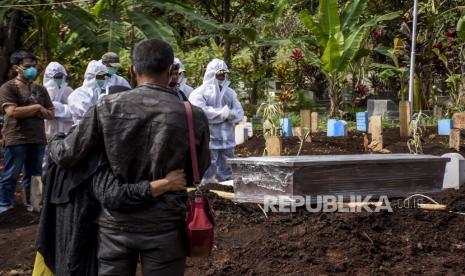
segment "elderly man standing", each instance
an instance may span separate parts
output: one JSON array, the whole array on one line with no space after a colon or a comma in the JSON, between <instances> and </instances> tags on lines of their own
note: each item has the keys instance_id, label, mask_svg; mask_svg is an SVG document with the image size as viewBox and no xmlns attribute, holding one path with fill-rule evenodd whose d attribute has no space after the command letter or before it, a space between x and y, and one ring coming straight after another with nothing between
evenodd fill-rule
<instances>
[{"instance_id":1,"label":"elderly man standing","mask_svg":"<svg viewBox=\"0 0 465 276\"><path fill-rule=\"evenodd\" d=\"M54 119L54 106L47 92L46 88L34 82L37 75L37 59L35 55L31 53L21 51L13 54L11 60L13 67L17 74L17 77L7 82L0 87L0 103L5 115L5 120L2 133L4 141L4 169L0 184L0 213L4 212L13 207L14 201L15 188L21 171L24 166L24 178L22 184L27 197L29 199L31 178L33 176L40 176L42 172L42 163L45 147L47 143L45 131L44 119Z\"/></svg>"},{"instance_id":2,"label":"elderly man standing","mask_svg":"<svg viewBox=\"0 0 465 276\"><path fill-rule=\"evenodd\" d=\"M238 99L235 91L229 87L230 81L226 78L229 71L225 62L218 59L214 59L208 64L202 85L193 91L189 98L189 100L192 104L202 108L209 121L210 135L211 165L205 174L202 183L206 184L218 181L226 181L232 179L232 171L226 160L234 157L235 137L235 125L243 119L244 111Z\"/></svg>"},{"instance_id":3,"label":"elderly man standing","mask_svg":"<svg viewBox=\"0 0 465 276\"><path fill-rule=\"evenodd\" d=\"M102 57L101 61L103 65L107 67L107 71L109 77L106 84L106 95L110 94L109 91L112 86L126 87L131 88L131 87L127 80L117 74L118 69L122 67L119 56L115 53L111 52L106 52Z\"/></svg>"}]
</instances>

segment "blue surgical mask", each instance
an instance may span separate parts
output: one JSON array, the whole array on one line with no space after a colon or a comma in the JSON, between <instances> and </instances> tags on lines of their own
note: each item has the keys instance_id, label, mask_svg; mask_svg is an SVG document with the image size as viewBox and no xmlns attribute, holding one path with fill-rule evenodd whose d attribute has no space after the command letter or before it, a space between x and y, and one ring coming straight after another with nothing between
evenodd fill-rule
<instances>
[{"instance_id":1,"label":"blue surgical mask","mask_svg":"<svg viewBox=\"0 0 465 276\"><path fill-rule=\"evenodd\" d=\"M117 70L117 68L113 67L107 67L108 73L108 75L112 76L112 75L116 74Z\"/></svg>"},{"instance_id":2,"label":"blue surgical mask","mask_svg":"<svg viewBox=\"0 0 465 276\"><path fill-rule=\"evenodd\" d=\"M37 69L35 67L31 67L23 70L23 74L24 78L25 78L29 80L30 80L34 79L37 75Z\"/></svg>"},{"instance_id":3,"label":"blue surgical mask","mask_svg":"<svg viewBox=\"0 0 465 276\"><path fill-rule=\"evenodd\" d=\"M98 84L99 88L103 88L105 86L106 80L96 80L97 82L97 86Z\"/></svg>"},{"instance_id":4,"label":"blue surgical mask","mask_svg":"<svg viewBox=\"0 0 465 276\"><path fill-rule=\"evenodd\" d=\"M54 81L57 86L57 87L61 87L63 85L64 81L64 79L54 79Z\"/></svg>"},{"instance_id":5,"label":"blue surgical mask","mask_svg":"<svg viewBox=\"0 0 465 276\"><path fill-rule=\"evenodd\" d=\"M217 79L219 85L222 86L223 86L223 85L225 81L226 80L221 80Z\"/></svg>"}]
</instances>

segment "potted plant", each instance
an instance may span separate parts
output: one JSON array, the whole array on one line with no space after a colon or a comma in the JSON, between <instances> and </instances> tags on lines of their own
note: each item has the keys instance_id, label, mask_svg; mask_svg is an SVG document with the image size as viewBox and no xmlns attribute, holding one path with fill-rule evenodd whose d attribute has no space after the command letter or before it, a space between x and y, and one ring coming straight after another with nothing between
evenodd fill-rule
<instances>
[{"instance_id":1,"label":"potted plant","mask_svg":"<svg viewBox=\"0 0 465 276\"><path fill-rule=\"evenodd\" d=\"M281 104L272 93L267 93L267 99L260 106L257 111L257 115L261 115L262 119L263 127L263 134L266 142L264 155L271 156L280 156L282 149L282 143L280 135L280 131L279 118L282 113L282 108Z\"/></svg>"}]
</instances>

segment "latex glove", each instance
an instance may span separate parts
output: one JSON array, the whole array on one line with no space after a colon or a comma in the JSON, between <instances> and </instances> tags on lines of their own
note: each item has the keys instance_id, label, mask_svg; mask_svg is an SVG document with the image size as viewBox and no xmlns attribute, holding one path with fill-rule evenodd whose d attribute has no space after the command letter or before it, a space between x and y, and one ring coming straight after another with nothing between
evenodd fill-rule
<instances>
[{"instance_id":1,"label":"latex glove","mask_svg":"<svg viewBox=\"0 0 465 276\"><path fill-rule=\"evenodd\" d=\"M61 102L55 101L53 101L53 105L55 110L55 113L61 113L65 111L65 107L64 106Z\"/></svg>"},{"instance_id":2,"label":"latex glove","mask_svg":"<svg viewBox=\"0 0 465 276\"><path fill-rule=\"evenodd\" d=\"M237 115L235 111L234 110L230 110L229 113L227 120L230 121L232 121L236 119L237 117Z\"/></svg>"},{"instance_id":3,"label":"latex glove","mask_svg":"<svg viewBox=\"0 0 465 276\"><path fill-rule=\"evenodd\" d=\"M228 106L226 104L226 107L225 105L221 111L221 117L223 121L229 120L228 119L229 115L231 110L230 110Z\"/></svg>"}]
</instances>

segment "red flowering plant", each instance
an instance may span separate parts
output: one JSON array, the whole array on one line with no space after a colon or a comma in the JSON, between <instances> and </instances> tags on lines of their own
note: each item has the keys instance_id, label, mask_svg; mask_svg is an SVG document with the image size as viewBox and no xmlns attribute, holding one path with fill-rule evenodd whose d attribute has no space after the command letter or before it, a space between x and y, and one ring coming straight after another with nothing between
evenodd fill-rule
<instances>
[{"instance_id":1,"label":"red flowering plant","mask_svg":"<svg viewBox=\"0 0 465 276\"><path fill-rule=\"evenodd\" d=\"M297 102L296 91L295 86L294 88L292 84L288 84L283 86L282 90L278 98L282 106L282 110L285 116L290 109L297 106Z\"/></svg>"},{"instance_id":2,"label":"red flowering plant","mask_svg":"<svg viewBox=\"0 0 465 276\"><path fill-rule=\"evenodd\" d=\"M303 53L301 50L297 49L292 51L292 55L290 57L291 62L293 66L292 74L293 78L293 82L295 86L295 88L300 89L302 88L304 81L303 68L306 64Z\"/></svg>"},{"instance_id":3,"label":"red flowering plant","mask_svg":"<svg viewBox=\"0 0 465 276\"><path fill-rule=\"evenodd\" d=\"M292 53L291 58L295 60L299 60L303 58L303 52L300 50L293 50Z\"/></svg>"}]
</instances>

